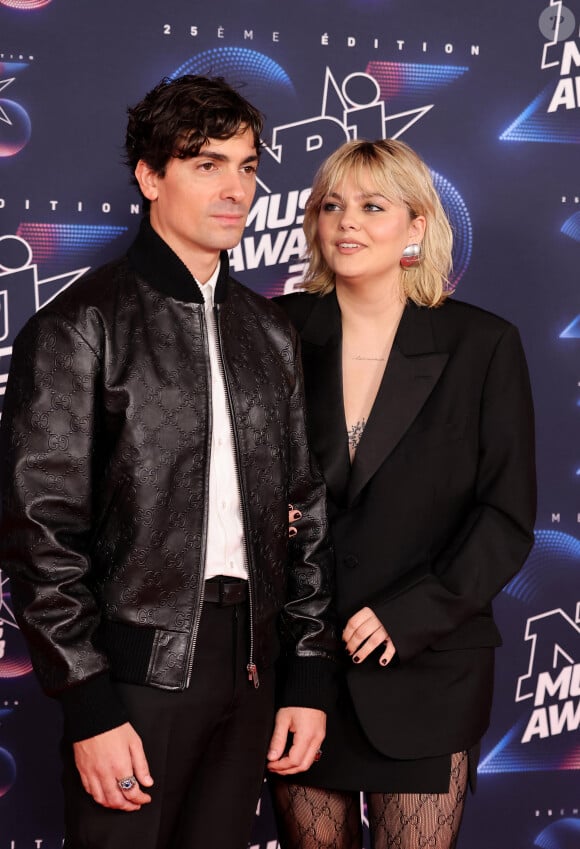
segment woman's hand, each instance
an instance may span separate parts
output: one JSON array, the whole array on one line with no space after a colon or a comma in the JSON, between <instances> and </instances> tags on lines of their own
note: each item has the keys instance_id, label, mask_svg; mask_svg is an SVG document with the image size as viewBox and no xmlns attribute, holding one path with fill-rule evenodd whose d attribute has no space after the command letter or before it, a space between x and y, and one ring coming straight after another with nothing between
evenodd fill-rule
<instances>
[{"instance_id":1,"label":"woman's hand","mask_svg":"<svg viewBox=\"0 0 580 849\"><path fill-rule=\"evenodd\" d=\"M349 619L344 629L342 636L347 650L351 656L354 663L359 663L366 659L378 646L385 645L385 649L381 655L379 661L381 665L386 666L394 657L396 650L386 630L374 612L369 607L364 607Z\"/></svg>"},{"instance_id":2,"label":"woman's hand","mask_svg":"<svg viewBox=\"0 0 580 849\"><path fill-rule=\"evenodd\" d=\"M292 504L288 505L289 511L289 538L291 538L297 534L297 528L293 527L293 523L297 521L302 517L302 513L298 510L294 509Z\"/></svg>"}]
</instances>

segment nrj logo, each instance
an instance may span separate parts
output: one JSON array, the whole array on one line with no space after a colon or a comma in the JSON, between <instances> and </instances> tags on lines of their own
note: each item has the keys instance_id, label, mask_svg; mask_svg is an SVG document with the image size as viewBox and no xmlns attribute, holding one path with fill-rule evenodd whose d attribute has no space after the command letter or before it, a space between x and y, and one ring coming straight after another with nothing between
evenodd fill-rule
<instances>
[{"instance_id":1,"label":"nrj logo","mask_svg":"<svg viewBox=\"0 0 580 849\"><path fill-rule=\"evenodd\" d=\"M542 54L541 69L546 70L558 67L560 76L547 108L548 113L556 112L560 109L570 110L580 107L580 75L577 70L580 65L580 57L579 40L572 37L577 33L576 19L572 11L559 0L551 0L550 5L540 15L539 23L540 31L546 39Z\"/></svg>"},{"instance_id":2,"label":"nrj logo","mask_svg":"<svg viewBox=\"0 0 580 849\"><path fill-rule=\"evenodd\" d=\"M261 266L288 265L291 276L285 280L285 292L301 281L304 268L305 239L302 227L305 206L310 193L310 184L313 174L327 156L346 141L354 139L398 138L433 109L435 104L427 102L413 108L398 109L391 103L387 111L383 89L392 84L392 77L396 73L400 86L407 85L411 94L417 78L421 79L416 66L412 74L408 66L373 62L373 72L354 72L341 79L336 77L330 68L326 68L318 112L313 116L273 126L270 144L264 144L258 180L262 193L256 200L248 218L246 233L239 245L230 251L231 266L235 273L256 269ZM435 186L448 210L457 237L454 252L454 286L458 283L468 264L471 253L471 223L467 208L459 193L445 177L432 171ZM434 66L429 69L432 78L422 84L430 91L438 85L443 86L467 69L459 68L450 77L448 66ZM295 185L296 174L303 174L302 185Z\"/></svg>"},{"instance_id":3,"label":"nrj logo","mask_svg":"<svg viewBox=\"0 0 580 849\"><path fill-rule=\"evenodd\" d=\"M255 201L247 222L248 235L230 253L231 267L236 272L254 269L261 265L268 266L298 262L304 256L305 242L302 226L304 209L309 194L311 177L326 156L349 139L398 137L433 108L433 103L387 115L379 84L370 74L362 72L351 73L339 82L327 67L324 80L319 113L314 116L274 126L270 145L264 145L258 181L264 194ZM288 185L287 191L274 191L293 174L303 174L306 186ZM299 271L303 266L291 266L290 271Z\"/></svg>"},{"instance_id":4,"label":"nrj logo","mask_svg":"<svg viewBox=\"0 0 580 849\"><path fill-rule=\"evenodd\" d=\"M559 0L550 0L550 5L544 9L539 18L538 25L544 40L540 64L545 76L550 78L542 90L500 135L500 140L509 142L578 144L580 140L580 127L576 111L580 106L580 41L578 37L578 23L572 11Z\"/></svg>"},{"instance_id":5,"label":"nrj logo","mask_svg":"<svg viewBox=\"0 0 580 849\"><path fill-rule=\"evenodd\" d=\"M221 47L206 50L192 56L170 74L173 79L185 73L223 75L227 78L248 79L252 97L269 118L258 177L259 190L248 220L245 234L239 246L229 253L234 273L252 272L251 286L266 295L280 294L281 289L289 290L302 281L305 243L301 224L314 173L329 154L346 141L356 139L398 138L429 114L436 104L438 93L470 71L466 66L379 61L368 61L364 69L340 75L327 66L312 108L305 106L314 90L310 82L305 97L299 96L294 83L284 68L267 55L244 47ZM472 244L472 229L468 210L459 192L444 176L433 174L436 187L449 214L455 235L452 285L457 285L469 263Z\"/></svg>"},{"instance_id":6,"label":"nrj logo","mask_svg":"<svg viewBox=\"0 0 580 849\"><path fill-rule=\"evenodd\" d=\"M16 235L0 235L0 401L5 392L6 384L14 337L27 319L87 271L87 267L40 280L38 265L33 260L33 252L30 244L27 240ZM57 228L51 228L47 225L40 225L48 238Z\"/></svg>"},{"instance_id":7,"label":"nrj logo","mask_svg":"<svg viewBox=\"0 0 580 849\"><path fill-rule=\"evenodd\" d=\"M578 602L574 621L560 607L532 617L527 621L525 639L530 642L530 656L528 672L517 680L516 702L533 700L533 705L521 741L525 744L533 740L558 736L564 733L577 731L580 723L580 602Z\"/></svg>"}]
</instances>

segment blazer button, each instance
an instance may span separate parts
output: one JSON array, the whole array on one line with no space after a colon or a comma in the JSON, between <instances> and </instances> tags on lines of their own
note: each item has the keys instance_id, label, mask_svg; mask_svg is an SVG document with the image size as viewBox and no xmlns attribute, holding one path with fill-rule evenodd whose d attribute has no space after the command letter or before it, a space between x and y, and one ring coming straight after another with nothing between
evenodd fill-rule
<instances>
[{"instance_id":1,"label":"blazer button","mask_svg":"<svg viewBox=\"0 0 580 849\"><path fill-rule=\"evenodd\" d=\"M355 569L360 565L357 557L351 554L348 554L343 559L343 564L346 568L351 569Z\"/></svg>"}]
</instances>

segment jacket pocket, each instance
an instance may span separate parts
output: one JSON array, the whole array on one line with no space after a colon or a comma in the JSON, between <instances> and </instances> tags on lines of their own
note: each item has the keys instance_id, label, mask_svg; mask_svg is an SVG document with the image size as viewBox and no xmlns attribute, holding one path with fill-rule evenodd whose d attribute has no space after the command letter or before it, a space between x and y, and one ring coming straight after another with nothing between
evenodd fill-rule
<instances>
[{"instance_id":1,"label":"jacket pocket","mask_svg":"<svg viewBox=\"0 0 580 849\"><path fill-rule=\"evenodd\" d=\"M491 647L498 647L502 645L502 638L495 622L491 616L485 615L479 615L468 620L451 633L439 639L431 645L431 649L437 651Z\"/></svg>"},{"instance_id":2,"label":"jacket pocket","mask_svg":"<svg viewBox=\"0 0 580 849\"><path fill-rule=\"evenodd\" d=\"M405 435L405 440L412 440L416 437L426 444L435 446L454 442L463 438L467 430L469 421L468 417L460 417L460 418L443 422L439 422L431 424L422 420L421 418L413 423Z\"/></svg>"}]
</instances>

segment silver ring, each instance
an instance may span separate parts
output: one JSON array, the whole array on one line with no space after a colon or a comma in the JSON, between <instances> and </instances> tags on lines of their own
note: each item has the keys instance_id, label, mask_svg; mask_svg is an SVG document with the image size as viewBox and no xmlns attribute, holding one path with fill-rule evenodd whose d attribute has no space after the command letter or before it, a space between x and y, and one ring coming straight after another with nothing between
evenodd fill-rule
<instances>
[{"instance_id":1,"label":"silver ring","mask_svg":"<svg viewBox=\"0 0 580 849\"><path fill-rule=\"evenodd\" d=\"M128 791L132 789L137 785L137 781L134 775L132 775L127 777L117 780L117 784L122 791Z\"/></svg>"}]
</instances>

